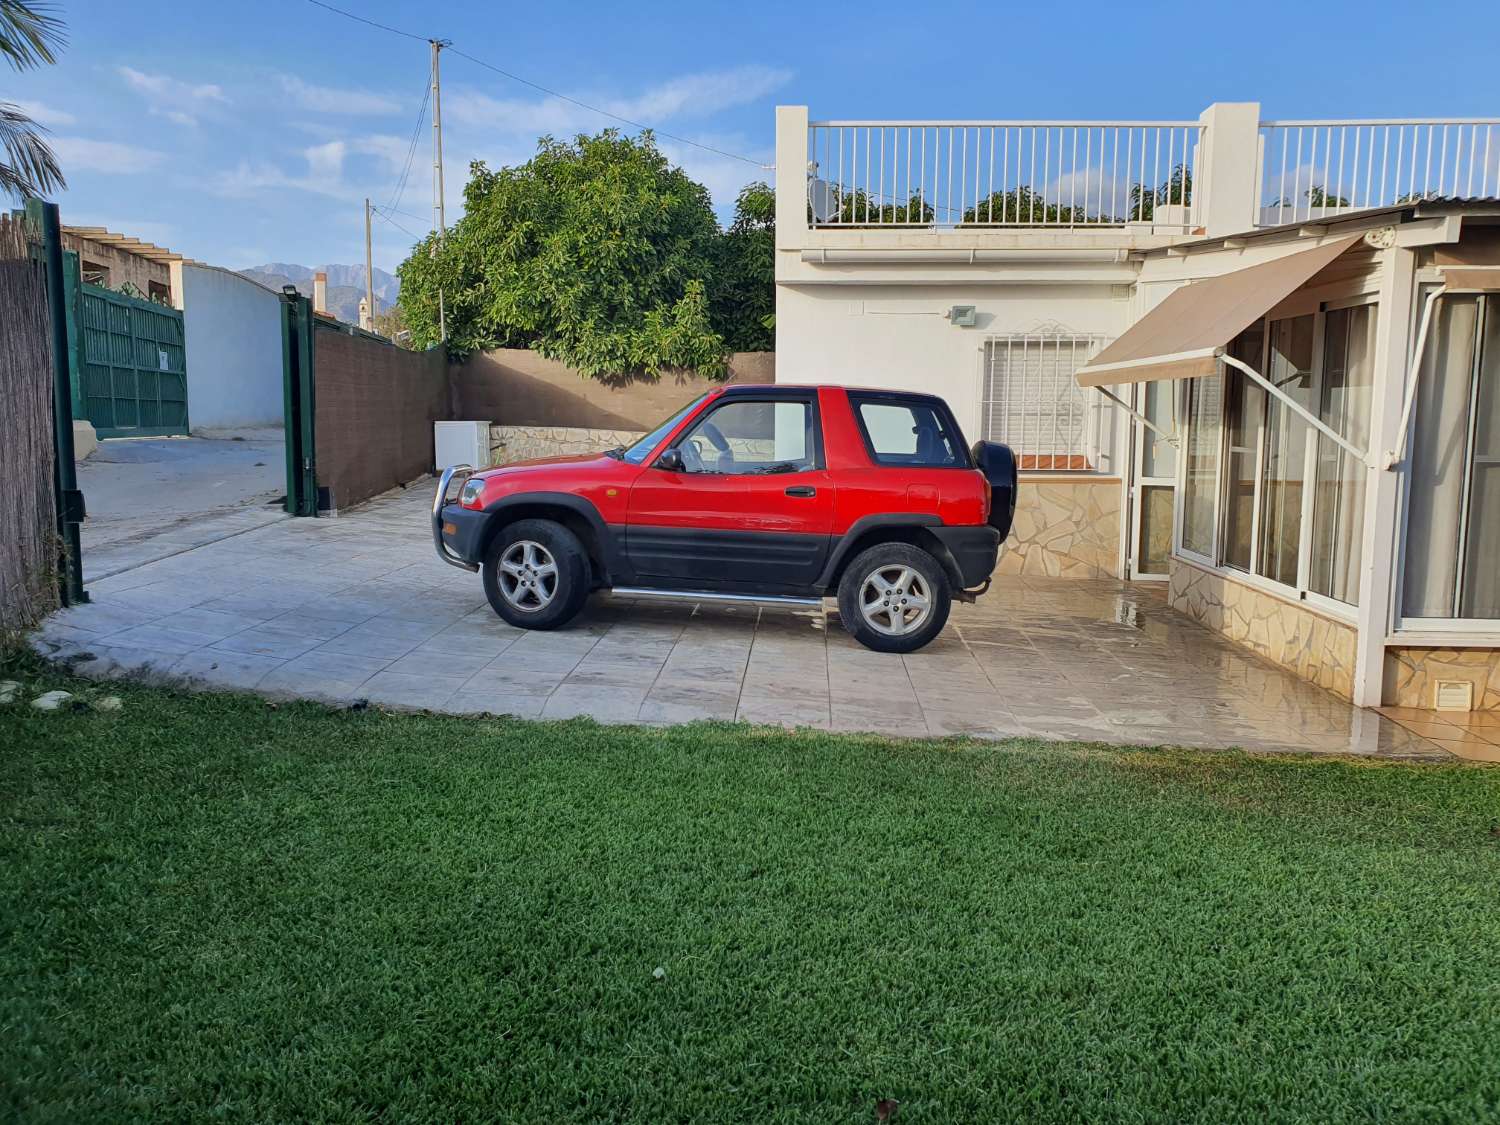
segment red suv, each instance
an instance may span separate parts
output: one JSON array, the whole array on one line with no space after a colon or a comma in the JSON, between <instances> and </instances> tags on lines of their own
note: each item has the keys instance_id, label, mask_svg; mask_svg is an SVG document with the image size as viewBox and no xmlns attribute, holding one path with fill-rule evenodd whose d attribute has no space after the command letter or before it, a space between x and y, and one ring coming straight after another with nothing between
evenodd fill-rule
<instances>
[{"instance_id":1,"label":"red suv","mask_svg":"<svg viewBox=\"0 0 1500 1125\"><path fill-rule=\"evenodd\" d=\"M913 652L941 632L953 599L971 600L985 590L1016 506L1016 462L1007 446L980 441L970 451L946 402L934 396L832 386L732 385L703 394L632 445L593 455L546 458L475 472L461 466L444 471L431 512L438 555L453 565L482 574L486 594L496 613L513 626L554 629L572 620L594 589L705 600L814 604L836 594L844 627L865 646L887 652ZM456 504L447 497L453 477L467 473Z\"/></svg>"}]
</instances>

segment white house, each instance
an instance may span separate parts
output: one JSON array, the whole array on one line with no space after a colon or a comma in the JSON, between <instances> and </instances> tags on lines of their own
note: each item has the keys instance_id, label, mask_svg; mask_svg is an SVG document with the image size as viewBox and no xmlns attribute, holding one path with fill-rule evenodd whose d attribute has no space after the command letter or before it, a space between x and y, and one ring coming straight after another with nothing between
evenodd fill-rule
<instances>
[{"instance_id":1,"label":"white house","mask_svg":"<svg viewBox=\"0 0 1500 1125\"><path fill-rule=\"evenodd\" d=\"M810 122L805 107L780 107L777 120L777 379L923 389L944 395L972 436L1009 442L1020 456L1023 485L1015 535L999 567L1003 572L1166 581L1171 604L1360 705L1500 709L1500 199L1500 120L1262 121L1257 104L1214 104L1193 122Z\"/></svg>"}]
</instances>

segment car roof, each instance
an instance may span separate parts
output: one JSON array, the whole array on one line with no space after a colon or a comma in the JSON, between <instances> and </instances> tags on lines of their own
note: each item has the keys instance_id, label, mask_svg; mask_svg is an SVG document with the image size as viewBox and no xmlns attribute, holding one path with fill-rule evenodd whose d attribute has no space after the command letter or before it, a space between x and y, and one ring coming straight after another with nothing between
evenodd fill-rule
<instances>
[{"instance_id":1,"label":"car roof","mask_svg":"<svg viewBox=\"0 0 1500 1125\"><path fill-rule=\"evenodd\" d=\"M768 393L794 391L812 392L824 389L843 391L847 393L934 400L942 401L940 396L924 392L838 384L746 383L733 383L722 386L723 395L740 394L760 395Z\"/></svg>"}]
</instances>

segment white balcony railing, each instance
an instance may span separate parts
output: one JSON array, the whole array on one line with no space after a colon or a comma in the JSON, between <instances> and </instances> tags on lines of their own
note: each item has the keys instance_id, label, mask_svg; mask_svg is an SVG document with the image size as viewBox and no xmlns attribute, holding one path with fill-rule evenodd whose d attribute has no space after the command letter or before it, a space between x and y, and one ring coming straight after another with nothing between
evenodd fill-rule
<instances>
[{"instance_id":1,"label":"white balcony railing","mask_svg":"<svg viewBox=\"0 0 1500 1125\"><path fill-rule=\"evenodd\" d=\"M1203 125L1199 121L1103 122L989 121L826 121L808 123L810 221L814 227L1042 227L1065 228L1121 226L1132 221L1190 229L1202 204L1193 182Z\"/></svg>"},{"instance_id":2,"label":"white balcony railing","mask_svg":"<svg viewBox=\"0 0 1500 1125\"><path fill-rule=\"evenodd\" d=\"M1500 194L1500 119L1397 119L1360 121L1262 121L1260 225L1302 222L1347 211L1391 205L1427 198L1484 198Z\"/></svg>"}]
</instances>

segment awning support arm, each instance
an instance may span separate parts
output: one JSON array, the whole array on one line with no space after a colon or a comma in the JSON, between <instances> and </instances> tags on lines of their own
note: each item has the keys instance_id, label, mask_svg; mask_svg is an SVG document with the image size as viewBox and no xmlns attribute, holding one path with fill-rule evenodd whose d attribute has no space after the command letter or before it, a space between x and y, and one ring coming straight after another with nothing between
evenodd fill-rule
<instances>
[{"instance_id":1,"label":"awning support arm","mask_svg":"<svg viewBox=\"0 0 1500 1125\"><path fill-rule=\"evenodd\" d=\"M1102 386L1094 387L1099 393L1119 406L1130 416L1141 423L1175 448L1179 443L1175 434L1168 434L1143 414L1136 410L1119 397Z\"/></svg>"},{"instance_id":2,"label":"awning support arm","mask_svg":"<svg viewBox=\"0 0 1500 1125\"><path fill-rule=\"evenodd\" d=\"M1447 291L1440 285L1428 294L1425 302L1413 353L1408 369L1402 413L1395 447L1386 451L1384 465L1385 470L1393 470L1400 462L1406 448L1410 417L1417 391L1424 351L1432 316L1436 302Z\"/></svg>"},{"instance_id":3,"label":"awning support arm","mask_svg":"<svg viewBox=\"0 0 1500 1125\"><path fill-rule=\"evenodd\" d=\"M1220 356L1223 362L1241 371L1320 433L1327 437L1355 457L1368 468L1374 469L1367 452L1359 449L1297 402L1283 390L1246 363L1226 353Z\"/></svg>"}]
</instances>

